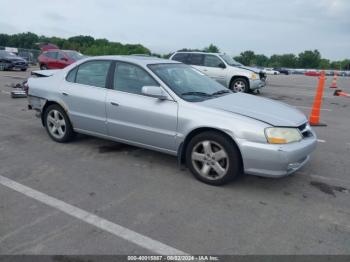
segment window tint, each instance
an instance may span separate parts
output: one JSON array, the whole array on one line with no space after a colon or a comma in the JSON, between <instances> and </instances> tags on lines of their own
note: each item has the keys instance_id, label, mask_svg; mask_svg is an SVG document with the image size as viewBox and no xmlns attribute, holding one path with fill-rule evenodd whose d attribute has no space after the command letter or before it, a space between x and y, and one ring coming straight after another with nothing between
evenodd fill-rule
<instances>
[{"instance_id":1,"label":"window tint","mask_svg":"<svg viewBox=\"0 0 350 262\"><path fill-rule=\"evenodd\" d=\"M106 81L109 68L109 67L111 63L110 61L89 61L91 62L87 62L80 65L76 74L76 83L99 87L106 87Z\"/></svg>"},{"instance_id":2,"label":"window tint","mask_svg":"<svg viewBox=\"0 0 350 262\"><path fill-rule=\"evenodd\" d=\"M131 64L125 63L118 63L115 70L114 80L114 84L113 89L130 93L138 94L142 94L141 90L143 86L160 86L146 71L139 67Z\"/></svg>"},{"instance_id":3,"label":"window tint","mask_svg":"<svg viewBox=\"0 0 350 262\"><path fill-rule=\"evenodd\" d=\"M57 59L58 52L48 52L47 51L46 56L52 59Z\"/></svg>"},{"instance_id":4,"label":"window tint","mask_svg":"<svg viewBox=\"0 0 350 262\"><path fill-rule=\"evenodd\" d=\"M203 55L201 54L191 54L189 60L189 64L192 65L197 65L202 66L203 64Z\"/></svg>"},{"instance_id":5,"label":"window tint","mask_svg":"<svg viewBox=\"0 0 350 262\"><path fill-rule=\"evenodd\" d=\"M74 84L76 76L76 75L78 68L79 67L75 67L74 69L69 72L66 78L66 80L69 82L73 82Z\"/></svg>"},{"instance_id":6,"label":"window tint","mask_svg":"<svg viewBox=\"0 0 350 262\"><path fill-rule=\"evenodd\" d=\"M219 65L223 63L219 58L213 55L205 55L204 60L204 66L211 67L219 67Z\"/></svg>"},{"instance_id":7,"label":"window tint","mask_svg":"<svg viewBox=\"0 0 350 262\"><path fill-rule=\"evenodd\" d=\"M63 58L65 58L63 54L59 52L57 54L57 59L59 60Z\"/></svg>"},{"instance_id":8,"label":"window tint","mask_svg":"<svg viewBox=\"0 0 350 262\"><path fill-rule=\"evenodd\" d=\"M172 59L173 60L178 61L184 63L188 63L188 60L189 54L185 53L178 53L174 55Z\"/></svg>"}]
</instances>

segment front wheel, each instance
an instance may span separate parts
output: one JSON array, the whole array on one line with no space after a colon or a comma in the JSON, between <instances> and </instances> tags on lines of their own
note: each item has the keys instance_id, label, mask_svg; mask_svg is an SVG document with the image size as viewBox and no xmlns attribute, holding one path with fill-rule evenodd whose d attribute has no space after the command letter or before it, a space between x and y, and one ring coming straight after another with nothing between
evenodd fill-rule
<instances>
[{"instance_id":1,"label":"front wheel","mask_svg":"<svg viewBox=\"0 0 350 262\"><path fill-rule=\"evenodd\" d=\"M187 147L186 156L186 162L193 175L199 180L205 183L216 186L225 184L231 181L235 178L238 177L241 172L241 165L240 154L236 146L228 138L217 132L203 132L192 139Z\"/></svg>"},{"instance_id":2,"label":"front wheel","mask_svg":"<svg viewBox=\"0 0 350 262\"><path fill-rule=\"evenodd\" d=\"M243 78L235 78L231 83L230 88L233 92L238 93L236 92L241 92L248 93L250 89L249 90L249 85L247 80Z\"/></svg>"},{"instance_id":3,"label":"front wheel","mask_svg":"<svg viewBox=\"0 0 350 262\"><path fill-rule=\"evenodd\" d=\"M55 104L50 106L46 109L44 117L46 130L51 138L55 141L61 143L67 142L71 140L74 136L74 132L72 126L68 117L64 110L59 105Z\"/></svg>"},{"instance_id":4,"label":"front wheel","mask_svg":"<svg viewBox=\"0 0 350 262\"><path fill-rule=\"evenodd\" d=\"M47 70L48 69L47 65L43 64L41 64L40 67L41 70Z\"/></svg>"}]
</instances>

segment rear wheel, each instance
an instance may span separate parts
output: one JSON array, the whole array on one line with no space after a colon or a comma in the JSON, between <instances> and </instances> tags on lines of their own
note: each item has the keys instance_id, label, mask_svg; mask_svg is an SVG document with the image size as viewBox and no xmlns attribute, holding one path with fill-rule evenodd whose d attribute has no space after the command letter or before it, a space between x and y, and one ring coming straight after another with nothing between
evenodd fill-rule
<instances>
[{"instance_id":1,"label":"rear wheel","mask_svg":"<svg viewBox=\"0 0 350 262\"><path fill-rule=\"evenodd\" d=\"M241 170L241 163L239 151L232 141L231 141L220 133L211 131L209 132L204 132L194 137L188 145L186 153L186 162L193 175L199 180L205 183L216 186L225 184L231 181L239 175Z\"/></svg>"},{"instance_id":2,"label":"rear wheel","mask_svg":"<svg viewBox=\"0 0 350 262\"><path fill-rule=\"evenodd\" d=\"M72 126L68 117L64 110L59 105L55 104L50 106L46 109L44 117L46 129L49 135L54 141L62 143L72 140L75 134L73 130Z\"/></svg>"},{"instance_id":3,"label":"rear wheel","mask_svg":"<svg viewBox=\"0 0 350 262\"><path fill-rule=\"evenodd\" d=\"M247 80L243 78L236 78L231 82L230 89L234 92L243 92L248 93L250 89L249 90L249 85Z\"/></svg>"},{"instance_id":4,"label":"rear wheel","mask_svg":"<svg viewBox=\"0 0 350 262\"><path fill-rule=\"evenodd\" d=\"M20 70L22 71L27 71L27 68L23 68L23 69Z\"/></svg>"}]
</instances>

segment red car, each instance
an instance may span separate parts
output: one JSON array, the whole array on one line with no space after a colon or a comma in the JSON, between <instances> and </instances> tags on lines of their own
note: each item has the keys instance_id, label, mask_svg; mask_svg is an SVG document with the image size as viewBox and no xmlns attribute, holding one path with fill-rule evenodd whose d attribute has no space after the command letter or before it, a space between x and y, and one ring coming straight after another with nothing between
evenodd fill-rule
<instances>
[{"instance_id":1,"label":"red car","mask_svg":"<svg viewBox=\"0 0 350 262\"><path fill-rule=\"evenodd\" d=\"M43 52L38 58L39 63L40 67L41 70L52 69L61 69L85 57L85 56L78 52L73 50L68 50L50 49L50 50Z\"/></svg>"},{"instance_id":2,"label":"red car","mask_svg":"<svg viewBox=\"0 0 350 262\"><path fill-rule=\"evenodd\" d=\"M304 75L307 76L313 76L317 77L320 76L320 72L314 71L307 71L309 72L305 72Z\"/></svg>"}]
</instances>

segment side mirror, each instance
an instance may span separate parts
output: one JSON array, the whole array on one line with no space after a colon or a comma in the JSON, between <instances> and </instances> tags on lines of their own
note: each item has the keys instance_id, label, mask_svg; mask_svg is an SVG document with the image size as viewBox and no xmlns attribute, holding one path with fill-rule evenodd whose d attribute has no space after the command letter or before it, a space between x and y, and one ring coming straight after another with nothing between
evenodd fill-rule
<instances>
[{"instance_id":1,"label":"side mirror","mask_svg":"<svg viewBox=\"0 0 350 262\"><path fill-rule=\"evenodd\" d=\"M164 100L168 99L168 97L167 95L160 86L143 86L141 92L142 90L142 94L144 94L144 95L160 99L160 100Z\"/></svg>"},{"instance_id":2,"label":"side mirror","mask_svg":"<svg viewBox=\"0 0 350 262\"><path fill-rule=\"evenodd\" d=\"M221 63L217 66L220 66L218 67L223 69L227 67L226 66L224 63Z\"/></svg>"}]
</instances>

